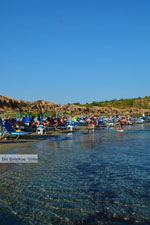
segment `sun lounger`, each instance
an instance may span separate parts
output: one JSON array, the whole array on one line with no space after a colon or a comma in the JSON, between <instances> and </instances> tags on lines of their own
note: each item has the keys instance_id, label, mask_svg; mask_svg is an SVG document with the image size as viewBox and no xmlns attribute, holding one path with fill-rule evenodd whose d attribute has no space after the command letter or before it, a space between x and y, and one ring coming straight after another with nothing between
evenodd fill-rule
<instances>
[{"instance_id":1,"label":"sun lounger","mask_svg":"<svg viewBox=\"0 0 150 225\"><path fill-rule=\"evenodd\" d=\"M0 118L0 139L2 139L6 137L7 132L5 128L3 120Z\"/></svg>"},{"instance_id":2,"label":"sun lounger","mask_svg":"<svg viewBox=\"0 0 150 225\"><path fill-rule=\"evenodd\" d=\"M5 121L4 125L6 130L9 134L11 136L16 136L17 138L17 139L21 136L27 135L31 134L31 132L19 131L15 131L11 125L8 121Z\"/></svg>"}]
</instances>

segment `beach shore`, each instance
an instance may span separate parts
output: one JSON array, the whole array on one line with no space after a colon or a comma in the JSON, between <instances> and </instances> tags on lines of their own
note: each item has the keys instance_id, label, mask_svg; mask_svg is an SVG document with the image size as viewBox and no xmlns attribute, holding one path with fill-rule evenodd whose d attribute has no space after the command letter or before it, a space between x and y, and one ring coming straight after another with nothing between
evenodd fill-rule
<instances>
[{"instance_id":1,"label":"beach shore","mask_svg":"<svg viewBox=\"0 0 150 225\"><path fill-rule=\"evenodd\" d=\"M6 140L4 139L0 141L0 154L5 154L14 149L19 148L25 148L29 147L33 144L38 142L43 141L52 137L56 137L61 135L65 135L65 133L57 131L54 131L50 132L46 134L40 135L35 134L37 133L33 133L32 135L22 138L20 137L18 140L16 139L15 138L10 140L11 139L6 139Z\"/></svg>"},{"instance_id":2,"label":"beach shore","mask_svg":"<svg viewBox=\"0 0 150 225\"><path fill-rule=\"evenodd\" d=\"M34 144L45 140L53 137L57 137L63 135L65 135L61 132L53 131L47 134L42 135L38 135L35 133L27 137L16 139L15 138L10 140L11 139L4 139L0 141L0 154L6 154L11 152L16 149L21 149L21 150L29 148ZM1 173L2 173L11 168L11 165L8 163L4 163L0 164L0 169ZM25 152L23 151L21 151L20 154Z\"/></svg>"}]
</instances>

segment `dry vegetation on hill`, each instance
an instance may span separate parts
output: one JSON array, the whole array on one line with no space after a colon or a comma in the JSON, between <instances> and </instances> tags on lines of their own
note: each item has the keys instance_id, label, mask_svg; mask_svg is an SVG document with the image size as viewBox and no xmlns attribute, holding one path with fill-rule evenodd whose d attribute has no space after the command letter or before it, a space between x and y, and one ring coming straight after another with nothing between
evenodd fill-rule
<instances>
[{"instance_id":1,"label":"dry vegetation on hill","mask_svg":"<svg viewBox=\"0 0 150 225\"><path fill-rule=\"evenodd\" d=\"M95 101L89 104L86 104L82 105L79 103L63 105L43 100L39 100L34 102L29 102L5 96L0 95L0 113L13 113L18 111L19 109L21 112L40 113L51 113L55 114L60 113L64 113L68 114L72 113L74 115L88 114L95 115L97 116L101 114L106 115L114 115L118 114L125 115L139 115L143 113L150 114L150 97L141 98L116 100L101 102L95 102Z\"/></svg>"}]
</instances>

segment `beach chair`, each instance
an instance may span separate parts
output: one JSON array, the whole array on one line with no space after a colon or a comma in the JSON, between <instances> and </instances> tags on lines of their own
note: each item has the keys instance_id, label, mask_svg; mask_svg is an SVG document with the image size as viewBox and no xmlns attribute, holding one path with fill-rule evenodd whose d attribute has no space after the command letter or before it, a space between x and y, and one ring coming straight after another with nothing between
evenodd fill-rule
<instances>
[{"instance_id":1,"label":"beach chair","mask_svg":"<svg viewBox=\"0 0 150 225\"><path fill-rule=\"evenodd\" d=\"M15 131L11 125L8 121L5 121L4 125L6 130L11 137L15 136L17 140L20 136L23 136L31 134L31 132L19 131Z\"/></svg>"},{"instance_id":2,"label":"beach chair","mask_svg":"<svg viewBox=\"0 0 150 225\"><path fill-rule=\"evenodd\" d=\"M31 122L31 117L27 116L29 117L23 117L22 122L23 120L23 123L29 126L30 120Z\"/></svg>"},{"instance_id":3,"label":"beach chair","mask_svg":"<svg viewBox=\"0 0 150 225\"><path fill-rule=\"evenodd\" d=\"M0 139L2 139L3 133L3 125L1 117L0 119Z\"/></svg>"},{"instance_id":4,"label":"beach chair","mask_svg":"<svg viewBox=\"0 0 150 225\"><path fill-rule=\"evenodd\" d=\"M1 117L0 119L0 139L6 138L7 132L5 128L4 123Z\"/></svg>"},{"instance_id":5,"label":"beach chair","mask_svg":"<svg viewBox=\"0 0 150 225\"><path fill-rule=\"evenodd\" d=\"M37 127L36 132L41 135L46 134L46 130L47 130L46 126L39 124L41 125L37 125Z\"/></svg>"}]
</instances>

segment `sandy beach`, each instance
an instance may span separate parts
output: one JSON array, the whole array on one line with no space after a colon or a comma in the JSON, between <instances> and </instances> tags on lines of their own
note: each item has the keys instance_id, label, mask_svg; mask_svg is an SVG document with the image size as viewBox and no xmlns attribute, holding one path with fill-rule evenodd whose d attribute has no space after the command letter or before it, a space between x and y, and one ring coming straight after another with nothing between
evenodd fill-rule
<instances>
[{"instance_id":1,"label":"sandy beach","mask_svg":"<svg viewBox=\"0 0 150 225\"><path fill-rule=\"evenodd\" d=\"M61 135L65 135L65 133L61 131L54 131L50 132L46 133L48 134L39 135L35 133L32 134L32 135L22 138L17 139L19 140L15 139L16 138L9 140L11 139L6 139L6 140L4 139L0 141L0 154L5 154L14 149L19 148L25 148L30 146L35 143L40 142L52 137L56 137Z\"/></svg>"},{"instance_id":2,"label":"sandy beach","mask_svg":"<svg viewBox=\"0 0 150 225\"><path fill-rule=\"evenodd\" d=\"M0 154L6 154L16 149L21 149L21 150L29 148L34 144L39 142L43 141L52 137L57 137L64 134L63 133L57 131L53 131L43 135L38 135L35 133L27 137L21 138L20 137L17 141L15 138L10 140L11 139L4 139L0 141ZM0 169L1 173L2 173L12 166L8 163L3 163L1 164L0 165ZM20 154L23 154L24 152L25 151L20 151Z\"/></svg>"}]
</instances>

